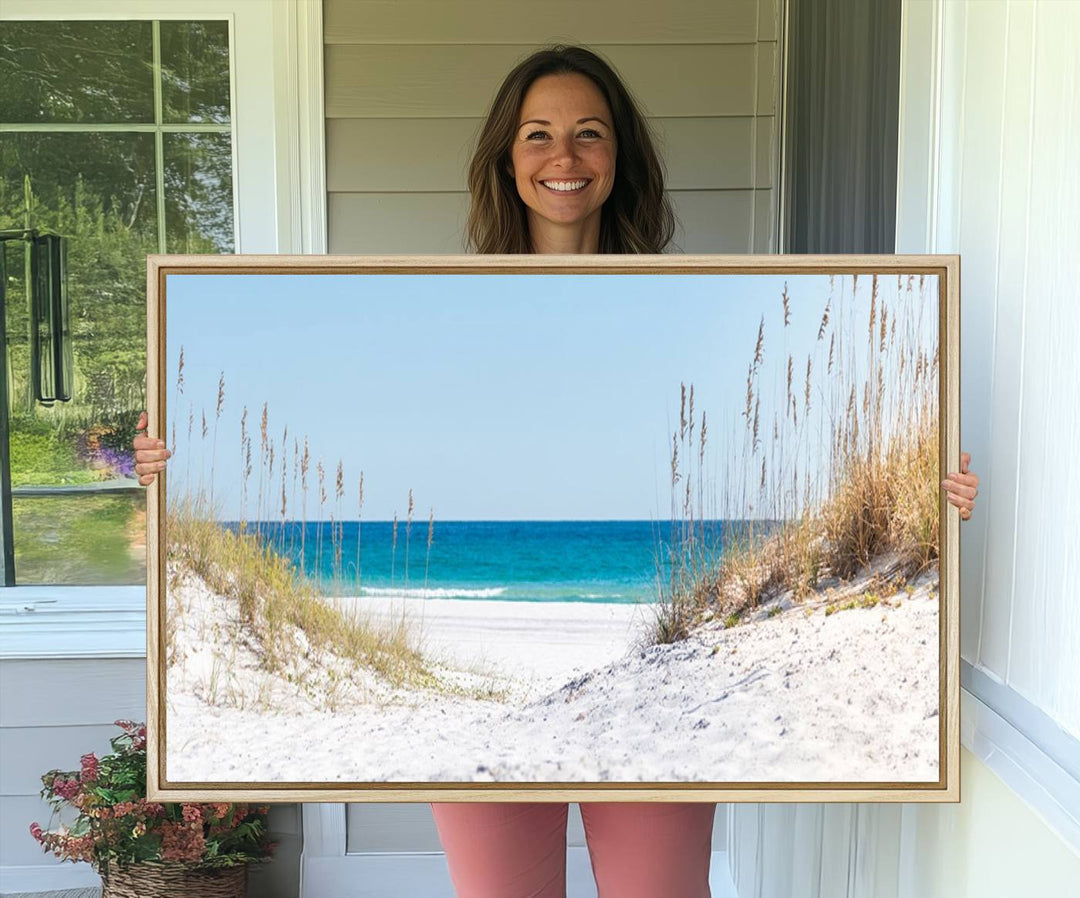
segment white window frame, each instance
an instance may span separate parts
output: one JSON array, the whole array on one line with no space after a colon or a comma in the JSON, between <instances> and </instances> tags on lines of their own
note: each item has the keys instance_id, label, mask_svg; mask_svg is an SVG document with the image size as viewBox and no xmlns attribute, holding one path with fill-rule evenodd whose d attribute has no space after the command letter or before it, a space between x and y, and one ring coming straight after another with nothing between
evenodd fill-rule
<instances>
[{"instance_id":1,"label":"white window frame","mask_svg":"<svg viewBox=\"0 0 1080 898\"><path fill-rule=\"evenodd\" d=\"M326 253L326 207L324 134L322 0L99 0L5 0L0 7L0 21L218 19L229 23L234 222L236 252L248 254ZM0 658L145 657L145 588L141 586L106 586L26 585L0 589Z\"/></svg>"}]
</instances>

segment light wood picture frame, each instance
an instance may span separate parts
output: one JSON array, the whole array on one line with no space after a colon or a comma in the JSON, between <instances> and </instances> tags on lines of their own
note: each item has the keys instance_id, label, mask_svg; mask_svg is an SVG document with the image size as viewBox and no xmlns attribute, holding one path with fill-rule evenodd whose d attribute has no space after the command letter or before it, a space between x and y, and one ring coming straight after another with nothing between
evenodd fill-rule
<instances>
[{"instance_id":1,"label":"light wood picture frame","mask_svg":"<svg viewBox=\"0 0 1080 898\"><path fill-rule=\"evenodd\" d=\"M959 256L358 256L148 255L148 427L174 454L147 494L147 643L148 798L161 801L959 801L959 517L938 482L959 465Z\"/></svg>"}]
</instances>

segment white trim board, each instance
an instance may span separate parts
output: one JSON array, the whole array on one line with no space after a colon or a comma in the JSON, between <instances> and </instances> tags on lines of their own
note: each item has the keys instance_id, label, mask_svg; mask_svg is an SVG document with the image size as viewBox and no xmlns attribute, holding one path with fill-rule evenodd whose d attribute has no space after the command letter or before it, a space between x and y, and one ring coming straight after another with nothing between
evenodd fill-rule
<instances>
[{"instance_id":1,"label":"white trim board","mask_svg":"<svg viewBox=\"0 0 1080 898\"><path fill-rule=\"evenodd\" d=\"M324 56L322 0L281 0L272 4L274 16L276 102L274 114L280 159L279 176L287 179L284 183L279 181L279 243L281 253L327 253L327 207L323 62Z\"/></svg>"},{"instance_id":2,"label":"white trim board","mask_svg":"<svg viewBox=\"0 0 1080 898\"><path fill-rule=\"evenodd\" d=\"M1056 832L1075 850L1080 854L1080 782L1026 735L977 696L962 687L961 692L961 743L993 771ZM1074 747L1063 761L1069 764L1077 761ZM1011 704L1019 704L1015 698Z\"/></svg>"},{"instance_id":3,"label":"white trim board","mask_svg":"<svg viewBox=\"0 0 1080 898\"><path fill-rule=\"evenodd\" d=\"M1014 728L1022 733L1047 757L1080 785L1080 742L1036 705L980 668L961 659L961 686ZM1075 809L1075 816L1080 820L1080 804Z\"/></svg>"},{"instance_id":4,"label":"white trim board","mask_svg":"<svg viewBox=\"0 0 1080 898\"><path fill-rule=\"evenodd\" d=\"M146 654L146 591L144 586L62 586L28 585L0 589L0 659L111 658L144 658Z\"/></svg>"}]
</instances>

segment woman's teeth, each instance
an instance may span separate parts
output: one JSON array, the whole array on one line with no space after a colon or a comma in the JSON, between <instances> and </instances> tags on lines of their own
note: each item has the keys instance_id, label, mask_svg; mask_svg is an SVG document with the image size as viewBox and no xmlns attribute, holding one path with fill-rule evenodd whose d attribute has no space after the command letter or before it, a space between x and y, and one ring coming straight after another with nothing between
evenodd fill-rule
<instances>
[{"instance_id":1,"label":"woman's teeth","mask_svg":"<svg viewBox=\"0 0 1080 898\"><path fill-rule=\"evenodd\" d=\"M576 181L554 181L540 182L546 187L557 192L571 192L582 188L589 182L586 180L578 180Z\"/></svg>"}]
</instances>

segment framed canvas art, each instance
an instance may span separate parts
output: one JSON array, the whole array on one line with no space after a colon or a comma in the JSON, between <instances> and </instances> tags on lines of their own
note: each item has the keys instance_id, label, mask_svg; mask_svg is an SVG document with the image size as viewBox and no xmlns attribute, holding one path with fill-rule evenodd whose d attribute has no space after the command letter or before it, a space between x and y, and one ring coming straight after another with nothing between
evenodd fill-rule
<instances>
[{"instance_id":1,"label":"framed canvas art","mask_svg":"<svg viewBox=\"0 0 1080 898\"><path fill-rule=\"evenodd\" d=\"M959 678L958 511L946 503L938 482L959 460L959 259L955 256L154 256L148 256L149 434L164 439L174 454L148 493L148 791L157 800L343 801L640 800L767 801L959 801Z\"/></svg>"}]
</instances>

